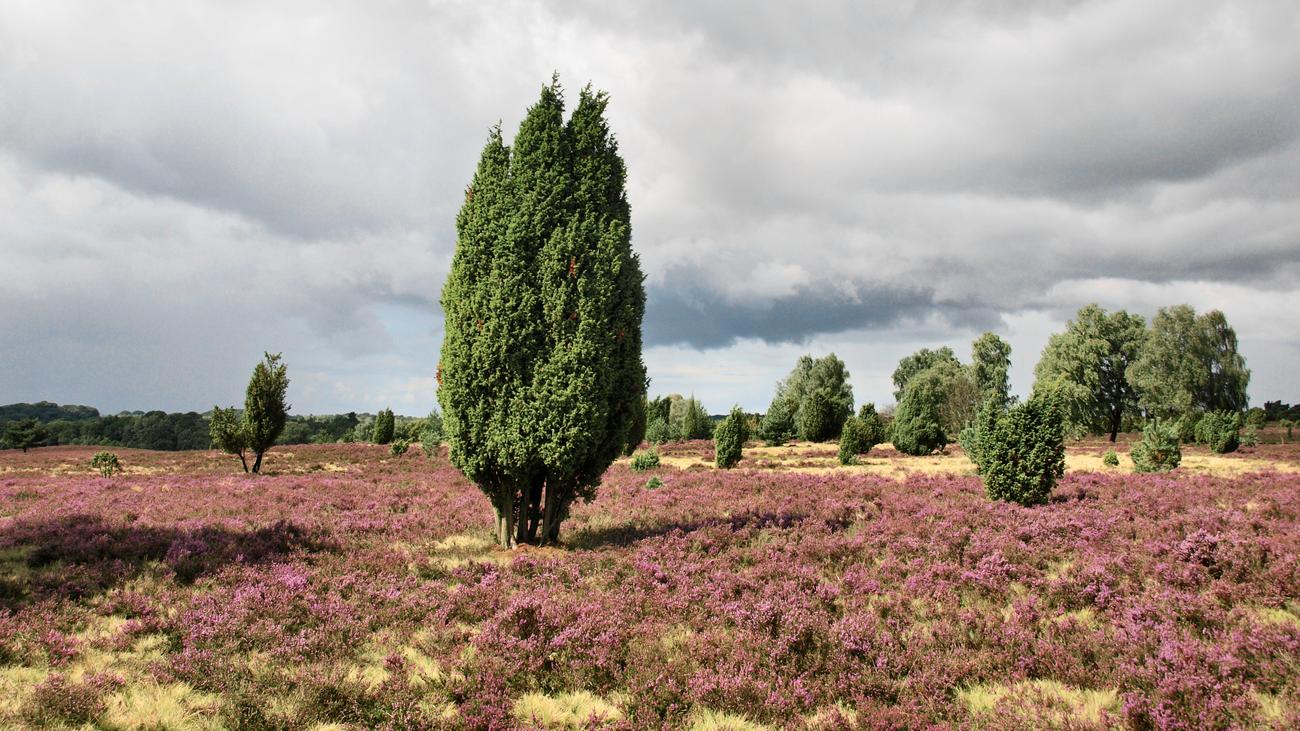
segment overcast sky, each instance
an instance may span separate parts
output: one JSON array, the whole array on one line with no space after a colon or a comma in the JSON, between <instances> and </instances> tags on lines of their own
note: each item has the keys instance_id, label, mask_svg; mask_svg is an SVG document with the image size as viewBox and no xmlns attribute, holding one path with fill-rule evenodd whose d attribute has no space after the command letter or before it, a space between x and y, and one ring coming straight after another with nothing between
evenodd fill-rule
<instances>
[{"instance_id":1,"label":"overcast sky","mask_svg":"<svg viewBox=\"0 0 1300 731\"><path fill-rule=\"evenodd\" d=\"M646 359L654 393L696 393L715 414L734 404L761 411L799 354L835 352L846 360L858 401L891 402L890 374L898 359L920 347L952 346L965 361L974 337L991 329L1013 344L1013 390L1025 395L1045 339L1088 301L1152 316L1158 306L1183 302L1227 313L1252 372L1251 401L1300 397L1300 14L1293 0L1044 2L833 2L355 2L78 2L6 0L0 7L0 403L44 399L119 409L199 410L242 401L247 375L264 350L284 352L295 413L394 410L421 415L435 403L434 371L443 328L438 298L454 247L454 217L490 126L500 120L509 136L554 70L571 100L588 80L612 94L609 116L627 161L635 246L647 276Z\"/></svg>"}]
</instances>

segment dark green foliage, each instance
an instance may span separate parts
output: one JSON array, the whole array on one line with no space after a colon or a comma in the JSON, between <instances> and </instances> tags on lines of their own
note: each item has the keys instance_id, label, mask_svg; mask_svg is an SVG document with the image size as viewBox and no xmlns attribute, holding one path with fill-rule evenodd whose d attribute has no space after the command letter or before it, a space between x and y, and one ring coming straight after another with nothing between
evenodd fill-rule
<instances>
[{"instance_id":1,"label":"dark green foliage","mask_svg":"<svg viewBox=\"0 0 1300 731\"><path fill-rule=\"evenodd\" d=\"M1222 411L1213 411L1204 413L1195 425L1195 437L1197 442L1207 445L1212 452L1221 454L1233 452L1238 448L1239 444L1240 415L1234 412Z\"/></svg>"},{"instance_id":2,"label":"dark green foliage","mask_svg":"<svg viewBox=\"0 0 1300 731\"><path fill-rule=\"evenodd\" d=\"M865 436L872 446L889 441L889 437L884 421L877 412L873 402L867 402L860 407L857 417L862 423L865 430Z\"/></svg>"},{"instance_id":3,"label":"dark green foliage","mask_svg":"<svg viewBox=\"0 0 1300 731\"><path fill-rule=\"evenodd\" d=\"M845 465L856 464L858 455L868 453L879 441L873 433L872 429L862 417L856 416L850 416L845 422L840 432L838 457L840 464ZM874 409L870 415L874 416Z\"/></svg>"},{"instance_id":4,"label":"dark green foliage","mask_svg":"<svg viewBox=\"0 0 1300 731\"><path fill-rule=\"evenodd\" d=\"M26 418L6 424L2 436L4 444L7 448L21 449L25 453L30 448L44 445L49 437L48 432L42 424L31 418Z\"/></svg>"},{"instance_id":5,"label":"dark green foliage","mask_svg":"<svg viewBox=\"0 0 1300 731\"><path fill-rule=\"evenodd\" d=\"M259 473L264 454L273 446L284 428L289 407L285 400L289 381L285 365L280 362L280 354L264 353L264 361L256 364L247 388L243 419L248 448L255 456L252 472Z\"/></svg>"},{"instance_id":6,"label":"dark green foliage","mask_svg":"<svg viewBox=\"0 0 1300 731\"><path fill-rule=\"evenodd\" d=\"M1119 458L1117 452L1112 448L1107 450L1103 457L1103 464L1109 467L1118 467L1119 463Z\"/></svg>"},{"instance_id":7,"label":"dark green foliage","mask_svg":"<svg viewBox=\"0 0 1300 731\"><path fill-rule=\"evenodd\" d=\"M651 447L650 449L639 451L634 453L630 462L630 469L635 472L640 473L656 468L660 465L660 457L657 449Z\"/></svg>"},{"instance_id":8,"label":"dark green foliage","mask_svg":"<svg viewBox=\"0 0 1300 731\"><path fill-rule=\"evenodd\" d=\"M60 405L47 401L41 401L34 403L17 403L0 406L0 424L7 422L31 419L41 423L46 423L54 421L83 421L95 419L100 417L100 412L92 407L81 405Z\"/></svg>"},{"instance_id":9,"label":"dark green foliage","mask_svg":"<svg viewBox=\"0 0 1300 731\"><path fill-rule=\"evenodd\" d=\"M436 457L437 449L443 441L443 420L441 414L435 406L424 420L419 436L419 440L426 456L430 458Z\"/></svg>"},{"instance_id":10,"label":"dark green foliage","mask_svg":"<svg viewBox=\"0 0 1300 731\"><path fill-rule=\"evenodd\" d=\"M457 219L457 247L442 297L446 322L439 373L439 394L451 461L486 493L497 514L497 539L504 545L556 542L560 525L575 500L591 498L604 470L636 438L646 383L641 354L641 322L645 305L642 273L631 247L630 210L625 196L625 167L604 118L607 96L585 88L567 124L558 82L551 83L524 117L512 150L504 145L499 128L492 131Z\"/></svg>"},{"instance_id":11,"label":"dark green foliage","mask_svg":"<svg viewBox=\"0 0 1300 731\"><path fill-rule=\"evenodd\" d=\"M376 415L372 429L370 441L375 444L388 444L393 440L395 432L395 417L391 409L385 408Z\"/></svg>"},{"instance_id":12,"label":"dark green foliage","mask_svg":"<svg viewBox=\"0 0 1300 731\"><path fill-rule=\"evenodd\" d=\"M390 454L393 456L401 456L407 452L411 443L405 439L397 439L392 442L390 446Z\"/></svg>"},{"instance_id":13,"label":"dark green foliage","mask_svg":"<svg viewBox=\"0 0 1300 731\"><path fill-rule=\"evenodd\" d=\"M987 404L991 399L1000 409L1010 405L1009 376L1011 346L993 332L986 332L972 343L972 360L970 368L974 384L978 392L978 404Z\"/></svg>"},{"instance_id":14,"label":"dark green foliage","mask_svg":"<svg viewBox=\"0 0 1300 731\"><path fill-rule=\"evenodd\" d=\"M1061 405L1068 435L1076 438L1088 433L1107 434L1113 443L1126 421L1137 418L1137 391L1130 382L1127 371L1139 358L1146 338L1145 319L1122 310L1110 314L1095 304L1089 304L1078 311L1075 319L1070 321L1065 332L1052 335L1035 370L1034 393L1054 392Z\"/></svg>"},{"instance_id":15,"label":"dark green foliage","mask_svg":"<svg viewBox=\"0 0 1300 731\"><path fill-rule=\"evenodd\" d=\"M672 434L667 419L657 416L647 424L645 440L652 444L663 444L672 440Z\"/></svg>"},{"instance_id":16,"label":"dark green foliage","mask_svg":"<svg viewBox=\"0 0 1300 731\"><path fill-rule=\"evenodd\" d=\"M121 472L122 468L119 459L114 453L106 451L101 451L92 456L91 462L91 466L99 471L103 477L110 477L116 472Z\"/></svg>"},{"instance_id":17,"label":"dark green foliage","mask_svg":"<svg viewBox=\"0 0 1300 731\"><path fill-rule=\"evenodd\" d=\"M1165 472L1176 468L1181 460L1180 440L1177 427L1174 422L1155 419L1144 428L1142 439L1131 448L1130 454L1136 472Z\"/></svg>"},{"instance_id":18,"label":"dark green foliage","mask_svg":"<svg viewBox=\"0 0 1300 731\"><path fill-rule=\"evenodd\" d=\"M1237 349L1237 336L1221 312L1214 310L1198 317L1188 304L1159 309L1143 346L1141 356L1129 369L1129 378L1141 395L1140 404L1150 415L1167 420L1183 418L1187 427L1193 427L1198 414L1207 411L1243 412L1247 407L1247 389L1250 373Z\"/></svg>"},{"instance_id":19,"label":"dark green foliage","mask_svg":"<svg viewBox=\"0 0 1300 731\"><path fill-rule=\"evenodd\" d=\"M645 488L651 490L661 488L664 484L661 478L657 475L649 478L646 483Z\"/></svg>"},{"instance_id":20,"label":"dark green foliage","mask_svg":"<svg viewBox=\"0 0 1300 731\"><path fill-rule=\"evenodd\" d=\"M787 399L778 396L773 400L763 418L759 430L759 435L768 446L780 446L792 438L795 432L794 414Z\"/></svg>"},{"instance_id":21,"label":"dark green foliage","mask_svg":"<svg viewBox=\"0 0 1300 731\"><path fill-rule=\"evenodd\" d=\"M644 397L634 403L631 415L631 422L623 452L624 457L631 455L646 438L647 424L647 401Z\"/></svg>"},{"instance_id":22,"label":"dark green foliage","mask_svg":"<svg viewBox=\"0 0 1300 731\"><path fill-rule=\"evenodd\" d=\"M906 454L917 456L929 454L938 449L943 449L950 441L942 426L941 419L941 410L947 397L947 384L943 366L937 366L912 377L908 382L902 398L896 409L892 426L892 441L895 448Z\"/></svg>"},{"instance_id":23,"label":"dark green foliage","mask_svg":"<svg viewBox=\"0 0 1300 731\"><path fill-rule=\"evenodd\" d=\"M799 438L804 441L819 442L833 439L843 425L843 421L837 424L834 421L843 410L832 394L826 389L816 389L802 402L797 415L797 426Z\"/></svg>"},{"instance_id":24,"label":"dark green foliage","mask_svg":"<svg viewBox=\"0 0 1300 731\"><path fill-rule=\"evenodd\" d=\"M901 402L908 384L915 376L936 366L943 365L950 366L953 371L960 370L961 365L951 348L945 346L937 350L923 349L902 359L893 373L892 378L895 389L893 394L896 402Z\"/></svg>"},{"instance_id":25,"label":"dark green foliage","mask_svg":"<svg viewBox=\"0 0 1300 731\"><path fill-rule=\"evenodd\" d=\"M210 422L210 435L212 446L230 454L237 455L240 459L245 472L249 471L245 453L248 448L248 440L244 422L242 418L234 408L224 409L214 406Z\"/></svg>"},{"instance_id":26,"label":"dark green foliage","mask_svg":"<svg viewBox=\"0 0 1300 731\"><path fill-rule=\"evenodd\" d=\"M715 449L715 463L719 468L730 469L741 460L743 445L748 438L748 430L747 417L739 407L734 407L729 414L714 431Z\"/></svg>"},{"instance_id":27,"label":"dark green foliage","mask_svg":"<svg viewBox=\"0 0 1300 731\"><path fill-rule=\"evenodd\" d=\"M1051 396L1038 396L1005 411L996 408L996 401L982 410L974 428L978 431L978 467L989 499L1009 501L1028 506L1045 503L1053 488L1064 472L1064 426L1059 406Z\"/></svg>"},{"instance_id":28,"label":"dark green foliage","mask_svg":"<svg viewBox=\"0 0 1300 731\"><path fill-rule=\"evenodd\" d=\"M1293 420L1287 419L1283 419L1280 421L1280 425L1285 431L1285 440L1288 442L1293 439L1293 431L1295 423Z\"/></svg>"}]
</instances>

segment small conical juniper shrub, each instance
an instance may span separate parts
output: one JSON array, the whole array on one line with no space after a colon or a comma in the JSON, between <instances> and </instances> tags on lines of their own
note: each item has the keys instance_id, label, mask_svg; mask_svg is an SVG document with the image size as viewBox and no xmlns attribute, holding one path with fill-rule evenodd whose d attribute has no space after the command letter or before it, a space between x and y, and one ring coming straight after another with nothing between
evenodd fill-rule
<instances>
[{"instance_id":1,"label":"small conical juniper shrub","mask_svg":"<svg viewBox=\"0 0 1300 731\"><path fill-rule=\"evenodd\" d=\"M743 444L748 435L745 414L736 406L715 430L714 434L716 458L715 463L720 468L729 469L737 464L741 458Z\"/></svg>"},{"instance_id":2,"label":"small conical juniper shrub","mask_svg":"<svg viewBox=\"0 0 1300 731\"><path fill-rule=\"evenodd\" d=\"M1181 453L1177 423L1158 419L1151 422L1145 427L1142 439L1129 451L1134 464L1135 472L1144 473L1169 471L1177 467L1181 460Z\"/></svg>"},{"instance_id":3,"label":"small conical juniper shrub","mask_svg":"<svg viewBox=\"0 0 1300 731\"><path fill-rule=\"evenodd\" d=\"M652 447L648 449L635 452L631 458L630 467L634 472L641 473L660 466L660 457L656 448Z\"/></svg>"},{"instance_id":4,"label":"small conical juniper shrub","mask_svg":"<svg viewBox=\"0 0 1300 731\"><path fill-rule=\"evenodd\" d=\"M872 446L888 441L888 436L886 426L877 411L873 402L867 402L860 408L858 416L866 430L867 437Z\"/></svg>"},{"instance_id":5,"label":"small conical juniper shrub","mask_svg":"<svg viewBox=\"0 0 1300 731\"><path fill-rule=\"evenodd\" d=\"M858 463L857 455L867 453L877 442L873 439L869 428L861 418L856 416L850 416L845 422L840 434L838 458L841 465L850 465Z\"/></svg>"},{"instance_id":6,"label":"small conical juniper shrub","mask_svg":"<svg viewBox=\"0 0 1300 731\"><path fill-rule=\"evenodd\" d=\"M1014 502L1027 506L1045 503L1051 491L1064 472L1064 422L1060 408L1052 396L1031 399L1002 413L990 410L980 422L978 467L990 499Z\"/></svg>"},{"instance_id":7,"label":"small conical juniper shrub","mask_svg":"<svg viewBox=\"0 0 1300 731\"><path fill-rule=\"evenodd\" d=\"M1103 458L1103 464L1109 467L1118 467L1119 463L1118 455L1114 449L1108 449Z\"/></svg>"}]
</instances>

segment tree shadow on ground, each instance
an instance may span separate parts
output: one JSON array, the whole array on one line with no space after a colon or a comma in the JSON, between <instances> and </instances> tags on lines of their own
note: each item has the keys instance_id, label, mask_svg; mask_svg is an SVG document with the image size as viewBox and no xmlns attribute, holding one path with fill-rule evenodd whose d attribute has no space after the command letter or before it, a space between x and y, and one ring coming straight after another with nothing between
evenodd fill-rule
<instances>
[{"instance_id":1,"label":"tree shadow on ground","mask_svg":"<svg viewBox=\"0 0 1300 731\"><path fill-rule=\"evenodd\" d=\"M689 534L699 530L718 529L734 532L768 529L787 529L806 524L810 521L821 523L831 530L842 530L854 521L851 514L818 515L796 512L772 511L750 511L735 515L709 517L680 521L671 521L649 525L632 522L596 528L578 528L565 538L564 544L574 550L596 550L602 548L624 548L644 540L657 538L676 533Z\"/></svg>"},{"instance_id":2,"label":"tree shadow on ground","mask_svg":"<svg viewBox=\"0 0 1300 731\"><path fill-rule=\"evenodd\" d=\"M215 526L157 526L114 523L97 514L75 514L44 520L18 520L0 531L0 609L15 609L22 604L39 601L75 599L101 593L140 575L147 570L160 570L178 584L188 584L229 564L253 564L269 561L295 552L329 550L334 546L321 532L282 521L260 528L244 531Z\"/></svg>"}]
</instances>

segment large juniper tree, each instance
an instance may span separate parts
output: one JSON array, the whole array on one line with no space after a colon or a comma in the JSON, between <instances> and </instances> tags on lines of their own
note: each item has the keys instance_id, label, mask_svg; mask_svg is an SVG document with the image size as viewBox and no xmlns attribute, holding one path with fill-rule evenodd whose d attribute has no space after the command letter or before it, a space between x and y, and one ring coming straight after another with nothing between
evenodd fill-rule
<instances>
[{"instance_id":1,"label":"large juniper tree","mask_svg":"<svg viewBox=\"0 0 1300 731\"><path fill-rule=\"evenodd\" d=\"M489 496L497 515L497 540L503 545L556 542L561 523L575 499L590 499L605 470L635 435L647 383L641 353L641 322L645 305L642 273L630 242L630 212L625 193L625 167L604 117L608 97L587 87L567 124L559 84L553 81L529 110L510 149L504 144L499 127L491 132L457 220L458 248L441 298L447 321L439 371L439 395L451 460Z\"/></svg>"}]
</instances>

